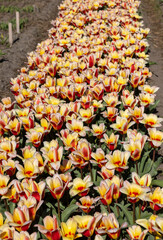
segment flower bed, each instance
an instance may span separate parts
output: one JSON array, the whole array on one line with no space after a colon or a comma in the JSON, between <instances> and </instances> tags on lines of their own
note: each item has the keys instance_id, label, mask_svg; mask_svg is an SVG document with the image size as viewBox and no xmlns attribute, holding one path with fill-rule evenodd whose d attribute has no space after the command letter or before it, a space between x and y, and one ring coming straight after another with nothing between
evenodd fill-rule
<instances>
[{"instance_id":1,"label":"flower bed","mask_svg":"<svg viewBox=\"0 0 163 240\"><path fill-rule=\"evenodd\" d=\"M154 239L163 237L163 218L162 214L163 200L162 182L155 179L158 173L157 169L162 160L156 153L162 142L163 133L157 129L161 124L162 119L153 113L157 104L155 97L158 87L148 85L147 81L152 75L148 68L148 47L147 36L150 29L143 29L143 24L138 12L140 1L131 0L127 1L123 0L108 1L104 0L65 0L59 7L60 11L57 19L52 21L53 27L49 31L49 38L38 45L35 52L28 53L28 66L22 68L19 75L11 81L11 90L15 97L15 101L11 102L10 98L3 98L0 108L0 131L1 135L0 146L0 194L1 198L0 239L40 239L44 237L55 240L89 239Z\"/></svg>"}]
</instances>

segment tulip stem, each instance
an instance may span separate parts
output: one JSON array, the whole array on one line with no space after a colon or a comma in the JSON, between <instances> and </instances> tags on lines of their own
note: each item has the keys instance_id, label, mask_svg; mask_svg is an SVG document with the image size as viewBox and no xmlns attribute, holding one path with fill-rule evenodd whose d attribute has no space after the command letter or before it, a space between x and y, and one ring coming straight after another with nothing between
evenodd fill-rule
<instances>
[{"instance_id":1,"label":"tulip stem","mask_svg":"<svg viewBox=\"0 0 163 240\"><path fill-rule=\"evenodd\" d=\"M155 159L156 149L154 147L153 154L153 158L152 159L154 163Z\"/></svg>"},{"instance_id":2,"label":"tulip stem","mask_svg":"<svg viewBox=\"0 0 163 240\"><path fill-rule=\"evenodd\" d=\"M123 134L122 137L122 141L125 141L125 134Z\"/></svg>"},{"instance_id":3,"label":"tulip stem","mask_svg":"<svg viewBox=\"0 0 163 240\"><path fill-rule=\"evenodd\" d=\"M80 168L81 178L82 180L83 178L83 173L82 168Z\"/></svg>"},{"instance_id":4,"label":"tulip stem","mask_svg":"<svg viewBox=\"0 0 163 240\"><path fill-rule=\"evenodd\" d=\"M133 203L133 224L134 224L136 220L135 209L135 203Z\"/></svg>"},{"instance_id":5,"label":"tulip stem","mask_svg":"<svg viewBox=\"0 0 163 240\"><path fill-rule=\"evenodd\" d=\"M7 202L7 199L4 199L5 206L8 212L10 212L9 206Z\"/></svg>"},{"instance_id":6,"label":"tulip stem","mask_svg":"<svg viewBox=\"0 0 163 240\"><path fill-rule=\"evenodd\" d=\"M136 171L138 175L138 161L136 161Z\"/></svg>"},{"instance_id":7,"label":"tulip stem","mask_svg":"<svg viewBox=\"0 0 163 240\"><path fill-rule=\"evenodd\" d=\"M141 216L141 203L139 203L139 219Z\"/></svg>"},{"instance_id":8,"label":"tulip stem","mask_svg":"<svg viewBox=\"0 0 163 240\"><path fill-rule=\"evenodd\" d=\"M110 214L111 212L111 210L109 205L107 205L108 211Z\"/></svg>"},{"instance_id":9,"label":"tulip stem","mask_svg":"<svg viewBox=\"0 0 163 240\"><path fill-rule=\"evenodd\" d=\"M137 121L137 131L139 128L139 123Z\"/></svg>"},{"instance_id":10,"label":"tulip stem","mask_svg":"<svg viewBox=\"0 0 163 240\"><path fill-rule=\"evenodd\" d=\"M89 170L91 175L91 179L93 182L93 176L91 166L90 162L89 160L89 164L88 167L89 165Z\"/></svg>"},{"instance_id":11,"label":"tulip stem","mask_svg":"<svg viewBox=\"0 0 163 240\"><path fill-rule=\"evenodd\" d=\"M60 203L59 199L57 199L58 207L58 216L61 221L60 210Z\"/></svg>"},{"instance_id":12,"label":"tulip stem","mask_svg":"<svg viewBox=\"0 0 163 240\"><path fill-rule=\"evenodd\" d=\"M118 217L120 216L119 207L120 206L116 205ZM116 199L116 203L118 203L118 199Z\"/></svg>"}]
</instances>

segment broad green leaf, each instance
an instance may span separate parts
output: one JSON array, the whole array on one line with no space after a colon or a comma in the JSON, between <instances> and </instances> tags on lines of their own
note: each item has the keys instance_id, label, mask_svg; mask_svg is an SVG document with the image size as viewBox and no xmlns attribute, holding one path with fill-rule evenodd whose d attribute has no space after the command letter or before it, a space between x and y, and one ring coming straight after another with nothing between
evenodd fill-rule
<instances>
[{"instance_id":1,"label":"broad green leaf","mask_svg":"<svg viewBox=\"0 0 163 240\"><path fill-rule=\"evenodd\" d=\"M152 185L157 185L155 186L163 187L163 180L153 180L152 183Z\"/></svg>"},{"instance_id":2,"label":"broad green leaf","mask_svg":"<svg viewBox=\"0 0 163 240\"><path fill-rule=\"evenodd\" d=\"M160 100L157 100L157 102L156 100L154 104L149 106L149 109L151 113L155 108L156 110L157 105L159 104Z\"/></svg>"},{"instance_id":3,"label":"broad green leaf","mask_svg":"<svg viewBox=\"0 0 163 240\"><path fill-rule=\"evenodd\" d=\"M133 223L133 212L129 211L126 206L124 206L121 204L116 203L116 205L118 205L121 209L126 217L127 220L130 225L134 224Z\"/></svg>"},{"instance_id":4,"label":"broad green leaf","mask_svg":"<svg viewBox=\"0 0 163 240\"><path fill-rule=\"evenodd\" d=\"M151 151L147 151L149 152L145 152L143 156L140 160L140 165L139 170L140 176L143 171L145 163L147 159L148 158Z\"/></svg>"},{"instance_id":5,"label":"broad green leaf","mask_svg":"<svg viewBox=\"0 0 163 240\"><path fill-rule=\"evenodd\" d=\"M63 222L66 222L69 217L73 212L74 214L74 211L79 207L75 204L71 204L73 205L70 205L63 211L61 216L63 216L61 218Z\"/></svg>"},{"instance_id":6,"label":"broad green leaf","mask_svg":"<svg viewBox=\"0 0 163 240\"><path fill-rule=\"evenodd\" d=\"M102 204L100 205L101 211L101 213L107 213L108 215L108 211L106 207Z\"/></svg>"}]
</instances>

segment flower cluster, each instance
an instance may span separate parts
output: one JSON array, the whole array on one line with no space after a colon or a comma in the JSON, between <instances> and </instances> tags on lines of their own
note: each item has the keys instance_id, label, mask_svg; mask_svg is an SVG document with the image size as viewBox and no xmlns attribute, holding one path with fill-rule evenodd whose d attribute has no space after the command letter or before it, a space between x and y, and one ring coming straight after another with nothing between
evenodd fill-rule
<instances>
[{"instance_id":1,"label":"flower cluster","mask_svg":"<svg viewBox=\"0 0 163 240\"><path fill-rule=\"evenodd\" d=\"M144 29L142 20L138 13L140 1L113 0L65 0L59 7L58 18L52 22L53 27L49 31L49 38L37 45L36 50L28 54L28 63L26 67L22 67L19 75L11 80L11 91L16 99L12 102L9 97L3 98L0 107L0 201L3 210L0 216L0 239L16 239L35 240L44 237L50 240L72 240L78 238L101 240L105 236L111 239L118 239L123 236L135 240L144 240L147 234L163 238L163 219L159 214L163 206L163 190L160 185L154 189L152 181L157 174L157 168L160 162L156 155L158 149L163 141L163 132L158 130L163 119L154 114L151 109L155 108L155 94L159 88L155 86L148 85L148 79L153 75L147 66L148 60L147 52L148 48L147 36L150 29ZM150 214L148 221L146 214L147 210Z\"/></svg>"}]
</instances>

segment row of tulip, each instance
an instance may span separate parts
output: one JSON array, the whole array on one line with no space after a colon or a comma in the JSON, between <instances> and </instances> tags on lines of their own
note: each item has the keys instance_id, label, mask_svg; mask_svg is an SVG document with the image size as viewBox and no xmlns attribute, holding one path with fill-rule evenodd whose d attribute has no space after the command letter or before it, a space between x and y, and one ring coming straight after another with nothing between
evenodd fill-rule
<instances>
[{"instance_id":1,"label":"row of tulip","mask_svg":"<svg viewBox=\"0 0 163 240\"><path fill-rule=\"evenodd\" d=\"M147 36L150 29L144 29L142 20L138 13L140 1L136 0L95 0L65 0L59 7L58 18L52 22L53 27L49 31L49 38L37 45L36 50L28 54L28 63L26 67L22 67L19 75L11 80L11 91L15 97L15 102L8 97L3 99L0 108L0 199L2 207L0 217L0 239L16 239L35 240L44 237L51 240L93 239L97 240L108 239L125 239L138 240L163 238L163 217L161 213L163 206L163 194L162 183L154 179L158 173L157 169L161 161L156 154L163 141L163 132L157 129L161 125L162 119L153 112L158 103L155 99L155 94L159 88L155 86L150 86L147 82L152 75L148 67L148 47Z\"/></svg>"}]
</instances>

